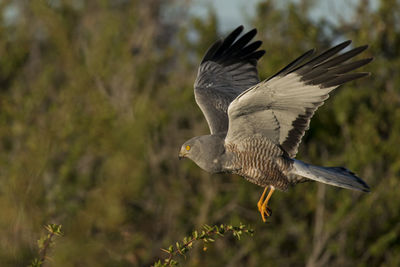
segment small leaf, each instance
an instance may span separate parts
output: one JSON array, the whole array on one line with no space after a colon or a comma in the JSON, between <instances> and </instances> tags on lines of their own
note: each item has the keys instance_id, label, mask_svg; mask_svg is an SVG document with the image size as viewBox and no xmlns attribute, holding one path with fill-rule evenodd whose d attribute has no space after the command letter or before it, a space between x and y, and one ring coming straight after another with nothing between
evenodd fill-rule
<instances>
[{"instance_id":1,"label":"small leaf","mask_svg":"<svg viewBox=\"0 0 400 267\"><path fill-rule=\"evenodd\" d=\"M168 253L169 253L169 251L165 249L161 248L162 251Z\"/></svg>"},{"instance_id":2,"label":"small leaf","mask_svg":"<svg viewBox=\"0 0 400 267\"><path fill-rule=\"evenodd\" d=\"M46 237L42 237L37 241L39 249L43 249L44 245L44 244L47 239Z\"/></svg>"},{"instance_id":3,"label":"small leaf","mask_svg":"<svg viewBox=\"0 0 400 267\"><path fill-rule=\"evenodd\" d=\"M32 264L28 266L30 267L41 267L43 263L42 261L36 258L30 263Z\"/></svg>"},{"instance_id":4,"label":"small leaf","mask_svg":"<svg viewBox=\"0 0 400 267\"><path fill-rule=\"evenodd\" d=\"M199 237L199 239L203 239L206 235L205 231L202 231Z\"/></svg>"},{"instance_id":5,"label":"small leaf","mask_svg":"<svg viewBox=\"0 0 400 267\"><path fill-rule=\"evenodd\" d=\"M203 228L207 231L208 231L212 230L212 227L206 224L204 226L203 224Z\"/></svg>"}]
</instances>

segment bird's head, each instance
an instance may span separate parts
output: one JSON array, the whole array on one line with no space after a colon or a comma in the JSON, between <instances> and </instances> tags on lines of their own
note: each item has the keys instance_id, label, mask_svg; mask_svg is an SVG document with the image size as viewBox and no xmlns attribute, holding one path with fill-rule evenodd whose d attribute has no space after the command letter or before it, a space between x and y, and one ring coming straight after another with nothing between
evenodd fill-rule
<instances>
[{"instance_id":1,"label":"bird's head","mask_svg":"<svg viewBox=\"0 0 400 267\"><path fill-rule=\"evenodd\" d=\"M182 159L188 157L190 158L190 154L192 153L193 142L189 142L193 140L188 140L190 141L185 142L182 146L180 150L179 155L178 154L179 159ZM196 149L196 148L197 147L193 148Z\"/></svg>"},{"instance_id":2,"label":"bird's head","mask_svg":"<svg viewBox=\"0 0 400 267\"><path fill-rule=\"evenodd\" d=\"M206 171L214 173L222 171L221 164L221 156L225 153L223 138L215 135L207 135L195 137L185 142L181 147L179 154L179 159L188 158L195 162L197 165Z\"/></svg>"}]
</instances>

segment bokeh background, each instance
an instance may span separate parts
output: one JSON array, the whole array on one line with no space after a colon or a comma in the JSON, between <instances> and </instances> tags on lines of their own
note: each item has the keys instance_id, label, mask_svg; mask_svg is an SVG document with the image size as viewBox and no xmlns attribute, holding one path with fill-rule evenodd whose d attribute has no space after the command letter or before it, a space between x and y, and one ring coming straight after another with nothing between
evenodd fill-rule
<instances>
[{"instance_id":1,"label":"bokeh background","mask_svg":"<svg viewBox=\"0 0 400 267\"><path fill-rule=\"evenodd\" d=\"M181 264L185 266L400 266L400 1L396 0L322 1L235 1L107 0L95 1L73 0L1 0L0 8L0 266L26 266L37 254L37 241L45 232L43 226L49 223L62 224L65 234L50 251L47 266L148 266L165 254L159 248L170 246L204 224L249 224L256 234L238 241L229 236L219 239L205 251L198 245ZM301 184L284 193L275 193L270 204L274 214L263 224L255 204L263 190L237 176L207 174L190 161L178 161L177 154L182 142L194 136L209 133L206 121L194 101L193 84L201 57L212 42L238 26L256 27L266 53L258 66L263 80L310 48L324 49L346 39L353 39L353 46L369 44L370 48L362 55L374 57L374 61L362 69L373 73L370 77L347 84L335 91L325 105L318 110L300 147L298 159L326 166L347 166L371 185L372 193L365 194L314 183Z\"/></svg>"}]
</instances>

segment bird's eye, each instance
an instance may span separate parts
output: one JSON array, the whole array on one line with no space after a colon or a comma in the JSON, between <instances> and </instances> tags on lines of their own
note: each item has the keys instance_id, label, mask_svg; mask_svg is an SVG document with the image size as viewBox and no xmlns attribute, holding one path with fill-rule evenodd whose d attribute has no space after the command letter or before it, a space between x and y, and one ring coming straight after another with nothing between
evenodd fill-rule
<instances>
[{"instance_id":1,"label":"bird's eye","mask_svg":"<svg viewBox=\"0 0 400 267\"><path fill-rule=\"evenodd\" d=\"M192 148L188 145L186 147L187 152L188 151Z\"/></svg>"}]
</instances>

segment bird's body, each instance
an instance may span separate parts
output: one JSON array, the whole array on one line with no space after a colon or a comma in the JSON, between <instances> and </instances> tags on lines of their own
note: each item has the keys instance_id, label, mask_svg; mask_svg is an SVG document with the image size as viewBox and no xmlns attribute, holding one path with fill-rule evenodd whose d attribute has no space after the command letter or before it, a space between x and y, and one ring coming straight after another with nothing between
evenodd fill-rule
<instances>
[{"instance_id":1,"label":"bird's body","mask_svg":"<svg viewBox=\"0 0 400 267\"><path fill-rule=\"evenodd\" d=\"M278 146L274 144L266 137L259 136L254 138L246 138L240 145L233 143L225 144L226 153L233 153L232 159L227 169L231 169L233 173L237 174L244 177L249 181L262 187L273 186L280 190L285 191L290 183L288 175L292 167L293 161L286 157L285 157L283 152Z\"/></svg>"},{"instance_id":2,"label":"bird's body","mask_svg":"<svg viewBox=\"0 0 400 267\"><path fill-rule=\"evenodd\" d=\"M244 177L249 181L265 188L258 206L264 221L271 213L267 204L275 188L285 192L289 185L308 180L312 180L345 188L363 191L369 191L368 185L353 173L342 167L323 167L311 165L295 159L300 141L308 127L311 118L316 110L329 97L329 93L343 83L365 76L368 73L347 73L370 62L371 58L345 63L344 62L365 50L367 46L357 47L345 53L337 54L351 43L348 40L311 59L313 50L307 52L267 80L259 82L256 64L265 52L258 49L261 44L260 40L249 44L256 33L255 29L237 39L244 27L240 26L224 39L213 44L207 52L200 65L195 85L195 99L203 112L209 125L211 134L190 139L181 148L180 157L188 157L203 169L212 173L226 172L237 174ZM264 200L268 187L270 191Z\"/></svg>"}]
</instances>

